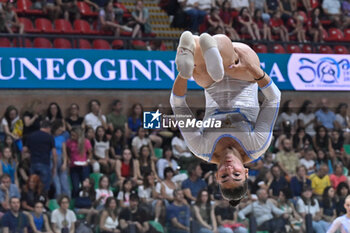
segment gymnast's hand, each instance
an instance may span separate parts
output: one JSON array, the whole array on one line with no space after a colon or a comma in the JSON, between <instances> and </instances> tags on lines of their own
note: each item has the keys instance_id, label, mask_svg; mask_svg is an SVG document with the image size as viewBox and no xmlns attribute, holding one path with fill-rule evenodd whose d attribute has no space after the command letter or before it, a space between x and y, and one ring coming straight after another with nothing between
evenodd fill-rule
<instances>
[{"instance_id":1,"label":"gymnast's hand","mask_svg":"<svg viewBox=\"0 0 350 233\"><path fill-rule=\"evenodd\" d=\"M237 59L234 63L229 66L229 70L233 70L239 74L244 72L249 74L247 75L240 75L239 79L251 82L257 82L255 81L265 73L255 61L253 56L250 56L246 50L241 48L234 48L234 49L238 56L238 61Z\"/></svg>"}]
</instances>

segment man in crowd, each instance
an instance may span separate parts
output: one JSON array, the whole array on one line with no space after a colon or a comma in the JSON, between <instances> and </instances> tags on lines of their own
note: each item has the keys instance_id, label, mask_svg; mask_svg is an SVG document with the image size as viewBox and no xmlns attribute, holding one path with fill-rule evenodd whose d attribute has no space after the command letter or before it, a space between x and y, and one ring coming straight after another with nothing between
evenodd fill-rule
<instances>
[{"instance_id":1,"label":"man in crowd","mask_svg":"<svg viewBox=\"0 0 350 233\"><path fill-rule=\"evenodd\" d=\"M95 131L98 126L103 126L106 130L108 127L105 115L102 114L101 105L100 101L96 100L98 99L94 99L89 101L89 107L90 113L86 114L84 118L84 121L86 125L92 127L94 130Z\"/></svg>"},{"instance_id":2,"label":"man in crowd","mask_svg":"<svg viewBox=\"0 0 350 233\"><path fill-rule=\"evenodd\" d=\"M321 108L317 111L316 111L315 115L319 124L324 126L328 129L333 129L334 127L335 115L333 111L329 110L328 106L329 104L327 99L326 98L322 98L321 103Z\"/></svg>"},{"instance_id":3,"label":"man in crowd","mask_svg":"<svg viewBox=\"0 0 350 233\"><path fill-rule=\"evenodd\" d=\"M118 99L113 102L112 111L111 113L107 115L107 119L108 127L111 131L112 132L117 129L121 129L124 133L128 133L127 117L123 114L122 113L123 106L121 101Z\"/></svg>"},{"instance_id":4,"label":"man in crowd","mask_svg":"<svg viewBox=\"0 0 350 233\"><path fill-rule=\"evenodd\" d=\"M182 185L182 189L187 200L191 202L197 201L196 200L197 195L201 189L208 187L205 181L201 178L202 176L202 170L199 163L195 163L197 164L192 164L192 166L189 166L188 170L189 178L183 181Z\"/></svg>"},{"instance_id":5,"label":"man in crowd","mask_svg":"<svg viewBox=\"0 0 350 233\"><path fill-rule=\"evenodd\" d=\"M5 213L1 220L2 232L5 233L28 233L29 223L27 216L20 211L20 201L19 197L11 197L9 202L10 204L10 209L9 211Z\"/></svg>"},{"instance_id":6,"label":"man in crowd","mask_svg":"<svg viewBox=\"0 0 350 233\"><path fill-rule=\"evenodd\" d=\"M282 140L282 149L277 153L276 158L278 164L284 174L290 178L295 175L295 173L296 169L299 164L299 154L294 151L292 147L292 143L290 139L286 138Z\"/></svg>"},{"instance_id":7,"label":"man in crowd","mask_svg":"<svg viewBox=\"0 0 350 233\"><path fill-rule=\"evenodd\" d=\"M321 164L321 165L317 171L317 172L311 175L310 177L312 190L313 190L313 194L319 197L321 197L325 188L332 185L331 184L330 179L328 173L328 165L324 164Z\"/></svg>"},{"instance_id":8,"label":"man in crowd","mask_svg":"<svg viewBox=\"0 0 350 233\"><path fill-rule=\"evenodd\" d=\"M0 212L4 212L9 210L10 208L10 199L14 197L20 198L20 195L18 187L14 184L11 183L11 177L7 174L3 174L0 178Z\"/></svg>"},{"instance_id":9,"label":"man in crowd","mask_svg":"<svg viewBox=\"0 0 350 233\"><path fill-rule=\"evenodd\" d=\"M173 203L168 206L166 212L167 216L167 220L169 223L169 233L189 233L190 231L190 209L185 200L184 197L183 191L179 189L175 189L177 190L174 190L174 199Z\"/></svg>"}]
</instances>

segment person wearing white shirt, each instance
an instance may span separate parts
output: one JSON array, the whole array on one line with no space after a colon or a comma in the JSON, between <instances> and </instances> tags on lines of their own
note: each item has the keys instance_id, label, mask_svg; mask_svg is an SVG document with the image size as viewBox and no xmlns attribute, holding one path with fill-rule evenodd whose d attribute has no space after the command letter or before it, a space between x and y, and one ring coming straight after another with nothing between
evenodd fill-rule
<instances>
[{"instance_id":1,"label":"person wearing white shirt","mask_svg":"<svg viewBox=\"0 0 350 233\"><path fill-rule=\"evenodd\" d=\"M315 114L313 112L313 103L309 100L305 100L302 105L299 112L298 119L298 123L299 127L303 127L305 128L305 132L311 136L313 136L316 134L314 126L315 126L316 118Z\"/></svg>"},{"instance_id":2,"label":"person wearing white shirt","mask_svg":"<svg viewBox=\"0 0 350 233\"><path fill-rule=\"evenodd\" d=\"M58 203L60 207L52 212L51 219L51 221L54 233L59 233L63 232L70 233L74 233L75 231L75 227L76 217L75 213L71 210L69 209L70 201L69 197L65 195L63 195L58 198Z\"/></svg>"},{"instance_id":3,"label":"person wearing white shirt","mask_svg":"<svg viewBox=\"0 0 350 233\"><path fill-rule=\"evenodd\" d=\"M348 195L345 200L344 207L346 210L346 214L335 219L330 227L327 232L328 233L333 233L338 232L339 229L340 231L340 233L349 233L350 231L350 195Z\"/></svg>"},{"instance_id":4,"label":"person wearing white shirt","mask_svg":"<svg viewBox=\"0 0 350 233\"><path fill-rule=\"evenodd\" d=\"M101 109L101 105L99 101L95 99L94 99L89 102L89 108L91 112L86 115L85 114L84 121L85 125L92 127L94 130L95 131L98 126L103 126L106 130L108 127L108 126L106 122L106 118L104 114L103 116Z\"/></svg>"}]
</instances>

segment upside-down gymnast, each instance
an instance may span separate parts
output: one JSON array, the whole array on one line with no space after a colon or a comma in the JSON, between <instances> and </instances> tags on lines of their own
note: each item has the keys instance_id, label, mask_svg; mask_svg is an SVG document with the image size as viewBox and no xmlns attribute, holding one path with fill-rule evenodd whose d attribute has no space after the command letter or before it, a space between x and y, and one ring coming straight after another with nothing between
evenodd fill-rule
<instances>
[{"instance_id":1,"label":"upside-down gymnast","mask_svg":"<svg viewBox=\"0 0 350 233\"><path fill-rule=\"evenodd\" d=\"M207 32L198 37L187 31L181 35L175 61L179 73L173 85L170 101L176 120L183 120L189 117L195 119L186 102L187 80L193 77L197 84L205 89L206 108L204 121L211 118L222 121L222 125L220 129L197 128L179 128L191 152L201 159L219 165L216 175L223 197L229 201L231 205L236 206L245 195L248 188L248 169L243 165L259 158L268 148L271 142L273 129L278 112L281 93L268 75L260 67L260 62L256 53L246 44L233 42L225 35L210 36ZM258 87L260 87L264 97L263 103L259 107L258 98Z\"/></svg>"}]
</instances>

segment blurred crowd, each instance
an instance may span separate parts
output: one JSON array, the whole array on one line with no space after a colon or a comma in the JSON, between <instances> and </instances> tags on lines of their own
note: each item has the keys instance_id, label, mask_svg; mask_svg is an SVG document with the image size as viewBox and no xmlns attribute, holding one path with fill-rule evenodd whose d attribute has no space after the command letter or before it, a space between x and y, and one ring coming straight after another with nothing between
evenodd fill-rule
<instances>
[{"instance_id":1,"label":"blurred crowd","mask_svg":"<svg viewBox=\"0 0 350 233\"><path fill-rule=\"evenodd\" d=\"M226 34L233 40L263 40L274 41L323 42L325 30L330 27L344 30L350 25L350 2L347 0L200 0L164 0L160 2L162 7L171 16L172 26L185 28L190 30L194 33L198 33L207 32L211 34Z\"/></svg>"},{"instance_id":2,"label":"blurred crowd","mask_svg":"<svg viewBox=\"0 0 350 233\"><path fill-rule=\"evenodd\" d=\"M156 232L159 226L166 228L169 232L200 232L244 233L253 228L270 232L304 232L306 227L305 215L311 215L312 226L316 233L324 233L336 217L345 214L344 201L349 192L350 120L347 103L341 103L335 108L331 108L326 98L317 103L306 100L300 107L294 100L288 100L283 103L274 131L274 139L269 150L263 157L248 165L250 175L249 182L249 194L237 208L232 208L221 196L215 174L216 166L199 161L189 150L177 128L169 128L149 130L143 128L143 106L139 103L133 104L126 115L121 100L115 100L109 113L103 113L100 102L96 99L89 101L89 112L82 115L77 104L72 104L65 114L57 103L50 103L46 110L40 100L35 100L28 106L20 110L13 106L8 106L1 121L0 192L0 213L3 232L96 232ZM172 114L166 107L156 106L162 114ZM198 109L197 119L203 118L203 110Z\"/></svg>"}]
</instances>

